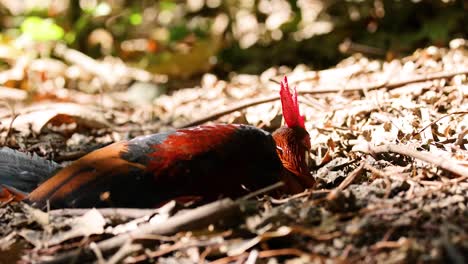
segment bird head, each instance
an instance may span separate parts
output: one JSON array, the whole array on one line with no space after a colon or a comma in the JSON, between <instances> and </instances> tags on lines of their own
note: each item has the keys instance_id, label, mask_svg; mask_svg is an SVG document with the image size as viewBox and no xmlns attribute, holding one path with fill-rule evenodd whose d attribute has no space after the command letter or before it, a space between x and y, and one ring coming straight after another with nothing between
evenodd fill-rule
<instances>
[{"instance_id":1,"label":"bird head","mask_svg":"<svg viewBox=\"0 0 468 264\"><path fill-rule=\"evenodd\" d=\"M309 135L305 128L304 117L300 114L297 96L297 92L295 88L291 91L288 84L287 77L285 77L281 84L280 95L283 113L286 125L280 128L273 133L273 137L276 143L277 153L285 169L285 173L282 177L288 191L295 193L303 190L307 188L313 187L315 182L310 173L307 163L307 155L311 148Z\"/></svg>"}]
</instances>

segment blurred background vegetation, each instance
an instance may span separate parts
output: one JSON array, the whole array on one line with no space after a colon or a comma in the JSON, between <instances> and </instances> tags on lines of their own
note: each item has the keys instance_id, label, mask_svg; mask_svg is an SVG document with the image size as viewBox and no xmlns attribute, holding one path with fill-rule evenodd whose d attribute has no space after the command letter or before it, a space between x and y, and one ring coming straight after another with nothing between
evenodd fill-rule
<instances>
[{"instance_id":1,"label":"blurred background vegetation","mask_svg":"<svg viewBox=\"0 0 468 264\"><path fill-rule=\"evenodd\" d=\"M274 65L289 65L306 64L315 69L330 67L349 54L359 52L371 57L390 59L406 55L418 48L430 45L445 46L453 38L466 38L468 31L468 1L459 0L408 1L400 0L349 0L345 1L323 0L301 0L297 1L277 0L215 0L159 1L139 0L135 1L115 0L41 0L0 0L0 61L14 57L18 53L28 51L39 57L51 56L51 47L57 42L62 42L95 58L115 56L126 62L153 72L167 74L174 78L192 78L209 71L224 77L232 71L257 74Z\"/></svg>"}]
</instances>

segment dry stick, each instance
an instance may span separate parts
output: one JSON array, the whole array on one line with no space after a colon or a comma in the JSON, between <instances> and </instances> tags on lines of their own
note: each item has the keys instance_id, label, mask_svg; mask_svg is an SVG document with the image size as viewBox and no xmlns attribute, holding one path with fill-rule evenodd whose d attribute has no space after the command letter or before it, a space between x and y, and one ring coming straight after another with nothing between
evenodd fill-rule
<instances>
[{"instance_id":1,"label":"dry stick","mask_svg":"<svg viewBox=\"0 0 468 264\"><path fill-rule=\"evenodd\" d=\"M468 70L463 70L461 71L448 73L444 72L427 76L418 77L413 79L401 81L391 82L392 83L385 82L378 84L365 87L358 87L342 89L331 88L327 89L306 90L298 91L298 94L302 95L307 94L321 94L341 92L345 93L348 92L354 92L366 90L369 91L385 88L390 90L409 84L428 81L440 79L450 78L457 75L468 74ZM184 125L178 128L185 128L202 124L209 121L214 120L220 117L231 113L237 111L253 106L274 101L280 99L279 95L274 95L272 96L266 97L258 99L248 100L235 105L224 110L219 111L199 119L195 120Z\"/></svg>"},{"instance_id":2,"label":"dry stick","mask_svg":"<svg viewBox=\"0 0 468 264\"><path fill-rule=\"evenodd\" d=\"M19 115L15 111L14 105L7 103L3 104L5 105L10 109L11 115L12 117L8 127L7 133L5 137L4 141L2 145L6 145L6 144L8 140L11 135L13 128L13 124L16 119Z\"/></svg>"},{"instance_id":3,"label":"dry stick","mask_svg":"<svg viewBox=\"0 0 468 264\"><path fill-rule=\"evenodd\" d=\"M210 241L202 241L188 242L184 242L179 239L178 241L173 244L166 247L161 247L155 251L146 251L142 254L137 256L133 256L129 259L126 259L125 263L140 263L145 260L155 258L166 255L175 251L179 251L185 249L195 247L204 247L217 246L222 242L216 240Z\"/></svg>"},{"instance_id":4,"label":"dry stick","mask_svg":"<svg viewBox=\"0 0 468 264\"><path fill-rule=\"evenodd\" d=\"M270 250L260 251L258 257L261 258L267 258L281 256L296 256L298 257L304 255L311 255L307 253L295 248L284 248L282 249L274 249ZM225 264L233 262L238 259L243 257L247 257L249 254L249 252L246 252L239 255L234 256L230 256L218 259L210 263L213 264Z\"/></svg>"},{"instance_id":5,"label":"dry stick","mask_svg":"<svg viewBox=\"0 0 468 264\"><path fill-rule=\"evenodd\" d=\"M158 209L147 209L125 208L102 208L97 210L105 217L133 218L137 218L153 214L158 212ZM52 216L81 216L93 208L67 208L65 209L60 209L52 210L48 213Z\"/></svg>"},{"instance_id":6,"label":"dry stick","mask_svg":"<svg viewBox=\"0 0 468 264\"><path fill-rule=\"evenodd\" d=\"M234 217L242 215L243 209L249 203L243 197L235 201L227 198L189 210L182 212L171 217L161 224L153 224L149 223L141 225L138 229L132 232L119 235L97 243L98 249L104 253L112 251L123 245L129 240L137 239L142 236L149 234L166 235L173 234L183 230L189 230L203 227L216 222L221 219L234 219ZM77 249L64 253L49 261L44 261L47 263L65 263L72 259L76 258L82 255L90 255L90 248ZM277 183L271 186L268 186L254 193L258 196L261 191L266 192L283 185Z\"/></svg>"},{"instance_id":7,"label":"dry stick","mask_svg":"<svg viewBox=\"0 0 468 264\"><path fill-rule=\"evenodd\" d=\"M270 202L271 200L272 204L282 204L292 200L298 199L307 196L309 196L309 198L314 199L314 195L316 199L316 197L322 197L326 194L330 193L330 190L325 189L315 190L313 191L309 189L300 193L288 196L288 197L281 199L276 199L272 197L270 197Z\"/></svg>"},{"instance_id":8,"label":"dry stick","mask_svg":"<svg viewBox=\"0 0 468 264\"><path fill-rule=\"evenodd\" d=\"M429 127L438 122L442 119L449 116L454 115L463 115L468 114L468 111L459 111L455 112L444 115L437 119L432 122L424 127L414 134L413 133L412 137L419 134Z\"/></svg>"},{"instance_id":9,"label":"dry stick","mask_svg":"<svg viewBox=\"0 0 468 264\"><path fill-rule=\"evenodd\" d=\"M455 140L454 145L459 145L461 147L463 146L465 141L464 138L466 134L467 136L468 132L468 128L465 128L458 136L456 142Z\"/></svg>"},{"instance_id":10,"label":"dry stick","mask_svg":"<svg viewBox=\"0 0 468 264\"><path fill-rule=\"evenodd\" d=\"M375 47L351 41L350 39L346 39L346 40L339 44L339 49L341 53L350 54L359 53L363 54L367 56L384 56L387 54L385 50L380 48Z\"/></svg>"},{"instance_id":11,"label":"dry stick","mask_svg":"<svg viewBox=\"0 0 468 264\"><path fill-rule=\"evenodd\" d=\"M445 170L449 171L462 177L468 177L468 168L465 167L458 164L453 160L438 156L426 151L419 151L411 149L406 146L391 144L384 145L380 146L373 146L369 144L366 149L362 149L363 152L373 155L374 154L391 152L412 157L432 164Z\"/></svg>"},{"instance_id":12,"label":"dry stick","mask_svg":"<svg viewBox=\"0 0 468 264\"><path fill-rule=\"evenodd\" d=\"M284 186L284 183L280 181L272 185L268 186L265 187L250 193L240 198L239 200L247 200L259 195L264 194L281 187Z\"/></svg>"},{"instance_id":13,"label":"dry stick","mask_svg":"<svg viewBox=\"0 0 468 264\"><path fill-rule=\"evenodd\" d=\"M328 200L333 200L337 198L338 197L338 193L342 191L350 185L354 180L357 176L361 174L364 168L365 164L365 162L361 162L359 166L355 169L341 182L339 186L338 186L329 193L326 198Z\"/></svg>"},{"instance_id":14,"label":"dry stick","mask_svg":"<svg viewBox=\"0 0 468 264\"><path fill-rule=\"evenodd\" d=\"M98 247L97 246L95 242L91 242L91 245L90 243L89 247L94 253L96 257L97 261L98 264L104 264L105 262L104 258L103 257L102 253Z\"/></svg>"},{"instance_id":15,"label":"dry stick","mask_svg":"<svg viewBox=\"0 0 468 264\"><path fill-rule=\"evenodd\" d=\"M127 241L112 257L110 257L106 263L107 264L114 264L122 262L121 260L132 253L138 251L142 249L142 246L140 245L132 244L131 241Z\"/></svg>"},{"instance_id":16,"label":"dry stick","mask_svg":"<svg viewBox=\"0 0 468 264\"><path fill-rule=\"evenodd\" d=\"M391 182L389 178L386 173L381 171L373 166L367 162L364 163L364 168L372 173L376 174L383 179L386 186L386 188L384 196L385 199L388 198L391 192ZM412 184L410 188L414 186Z\"/></svg>"}]
</instances>

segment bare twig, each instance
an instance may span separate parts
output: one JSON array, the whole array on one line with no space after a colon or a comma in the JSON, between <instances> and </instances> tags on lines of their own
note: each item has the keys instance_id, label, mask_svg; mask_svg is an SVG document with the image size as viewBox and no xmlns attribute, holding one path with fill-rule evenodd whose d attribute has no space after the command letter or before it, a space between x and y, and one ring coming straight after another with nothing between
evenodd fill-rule
<instances>
[{"instance_id":1,"label":"bare twig","mask_svg":"<svg viewBox=\"0 0 468 264\"><path fill-rule=\"evenodd\" d=\"M371 248L371 249L376 250L394 248L399 248L409 243L408 239L402 238L397 241L380 241L374 244Z\"/></svg>"},{"instance_id":2,"label":"bare twig","mask_svg":"<svg viewBox=\"0 0 468 264\"><path fill-rule=\"evenodd\" d=\"M349 39L345 39L339 46L339 51L342 53L347 54L360 53L368 55L379 56L384 56L386 55L386 51L382 49L362 44L354 42Z\"/></svg>"},{"instance_id":3,"label":"bare twig","mask_svg":"<svg viewBox=\"0 0 468 264\"><path fill-rule=\"evenodd\" d=\"M123 259L130 254L134 252L142 249L142 246L138 244L133 244L131 243L133 242L129 241L123 245L106 263L107 264L113 264L120 263L122 259Z\"/></svg>"},{"instance_id":4,"label":"bare twig","mask_svg":"<svg viewBox=\"0 0 468 264\"><path fill-rule=\"evenodd\" d=\"M354 180L355 178L361 174L364 168L365 163L363 162L361 162L359 166L355 169L341 182L339 186L338 186L329 193L326 198L328 200L332 200L337 198L338 197L338 193L342 191L348 187Z\"/></svg>"},{"instance_id":5,"label":"bare twig","mask_svg":"<svg viewBox=\"0 0 468 264\"><path fill-rule=\"evenodd\" d=\"M137 218L156 213L159 209L147 209L125 208L101 208L97 209L104 217L133 218ZM52 210L48 213L52 216L80 216L92 209L90 208L69 208L65 209L60 209Z\"/></svg>"},{"instance_id":6,"label":"bare twig","mask_svg":"<svg viewBox=\"0 0 468 264\"><path fill-rule=\"evenodd\" d=\"M278 182L274 184L263 188L248 194L241 198L239 199L243 200L247 200L252 198L261 194L264 194L281 187L285 185L284 184L283 182Z\"/></svg>"},{"instance_id":7,"label":"bare twig","mask_svg":"<svg viewBox=\"0 0 468 264\"><path fill-rule=\"evenodd\" d=\"M341 236L344 234L340 231L335 231L329 232L325 231L319 231L315 229L311 228L308 228L300 226L295 226L291 227L293 233L298 234L299 234L312 238L317 241L328 241Z\"/></svg>"},{"instance_id":8,"label":"bare twig","mask_svg":"<svg viewBox=\"0 0 468 264\"><path fill-rule=\"evenodd\" d=\"M103 257L102 253L98 247L97 246L95 242L91 242L89 246L89 247L94 253L96 257L98 264L105 264L105 261Z\"/></svg>"},{"instance_id":9,"label":"bare twig","mask_svg":"<svg viewBox=\"0 0 468 264\"><path fill-rule=\"evenodd\" d=\"M383 178L384 182L386 186L385 188L386 188L384 197L387 198L388 198L391 192L391 182L387 174L387 173L381 171L373 166L367 162L364 163L364 168L370 171L374 174L378 175L379 177Z\"/></svg>"},{"instance_id":10,"label":"bare twig","mask_svg":"<svg viewBox=\"0 0 468 264\"><path fill-rule=\"evenodd\" d=\"M279 256L295 256L310 255L298 249L292 248L285 248L283 249L277 249L261 251L258 254L258 258L267 258ZM241 258L246 258L250 254L249 252L245 252L245 253L238 255L234 256L230 256L216 260L216 261L211 262L211 264L225 264L233 262L238 259Z\"/></svg>"},{"instance_id":11,"label":"bare twig","mask_svg":"<svg viewBox=\"0 0 468 264\"><path fill-rule=\"evenodd\" d=\"M317 198L322 198L331 191L326 189L316 190L311 191L313 190L308 189L303 192L289 196L285 198L281 199L276 199L272 197L270 199L273 204L282 204L288 202L292 200L298 199L300 198L310 196L308 197L312 199Z\"/></svg>"},{"instance_id":12,"label":"bare twig","mask_svg":"<svg viewBox=\"0 0 468 264\"><path fill-rule=\"evenodd\" d=\"M468 128L466 128L461 132L460 132L457 138L457 139L454 143L454 145L460 145L458 146L463 147L465 141L464 138L468 133Z\"/></svg>"},{"instance_id":13,"label":"bare twig","mask_svg":"<svg viewBox=\"0 0 468 264\"><path fill-rule=\"evenodd\" d=\"M417 132L412 135L414 138L414 136L419 134L429 127L440 121L442 119L449 116L454 115L463 115L468 114L468 111L457 111L459 112L455 112L444 115L435 120L421 129Z\"/></svg>"},{"instance_id":14,"label":"bare twig","mask_svg":"<svg viewBox=\"0 0 468 264\"><path fill-rule=\"evenodd\" d=\"M438 167L463 177L468 177L468 168L465 167L458 164L453 160L438 156L426 151L419 151L412 149L407 146L397 145L393 144L389 144L380 146L373 146L368 144L366 149L359 149L359 150L369 154L377 154L391 152L400 154L408 156L424 161L428 163L433 164Z\"/></svg>"},{"instance_id":15,"label":"bare twig","mask_svg":"<svg viewBox=\"0 0 468 264\"><path fill-rule=\"evenodd\" d=\"M140 263L148 259L152 259L163 256L175 251L189 248L194 247L204 247L217 246L220 244L220 240L196 241L190 241L188 242L179 240L173 244L166 247L161 247L155 251L147 251L142 255L132 257L126 260L126 263Z\"/></svg>"},{"instance_id":16,"label":"bare twig","mask_svg":"<svg viewBox=\"0 0 468 264\"><path fill-rule=\"evenodd\" d=\"M10 120L6 136L5 137L2 145L6 145L6 142L7 144L9 138L11 135L13 128L13 124L16 119L19 115L20 114L16 113L14 105L7 103L3 103L10 109L11 115L11 120Z\"/></svg>"}]
</instances>

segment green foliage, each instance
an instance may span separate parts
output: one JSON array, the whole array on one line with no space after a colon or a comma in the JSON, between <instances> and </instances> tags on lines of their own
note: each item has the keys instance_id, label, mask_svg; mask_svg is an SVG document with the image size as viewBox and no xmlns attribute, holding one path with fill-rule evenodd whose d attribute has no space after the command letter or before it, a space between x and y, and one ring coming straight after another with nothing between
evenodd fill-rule
<instances>
[{"instance_id":1,"label":"green foliage","mask_svg":"<svg viewBox=\"0 0 468 264\"><path fill-rule=\"evenodd\" d=\"M166 0L168 1L162 1L159 3L159 7L161 11L170 11L174 10L177 6L178 5L175 2L171 1Z\"/></svg>"},{"instance_id":2,"label":"green foliage","mask_svg":"<svg viewBox=\"0 0 468 264\"><path fill-rule=\"evenodd\" d=\"M258 73L273 65L294 65L305 63L317 68L328 67L353 52L367 52L352 50L345 54L339 52L338 46L346 40L383 52L366 54L370 56L403 55L419 47L430 45L446 45L452 38L468 36L468 6L463 0L441 1L361 0L335 1L323 1L261 0L255 1L231 0L213 4L217 1L203 1L199 7L188 6L188 1L163 0L159 1L101 1L70 1L68 7L55 14L52 7L31 8L19 16L12 16L3 20L10 33L19 31L37 41L64 40L71 46L95 57L106 55L100 48L89 39L94 31L104 31L112 37L111 53L137 65L145 65L149 69L177 68L176 72L183 68L176 65L153 65L185 60L185 55L196 52L204 55L192 54L205 67L209 60L219 62L215 65L218 73L227 73L232 70L241 72ZM213 26L218 24L220 16L226 18L225 26L217 33L213 34ZM138 40L139 45L125 45L131 50L124 50L122 43ZM145 50L141 41L150 40L151 49ZM209 47L209 52L199 52L203 46Z\"/></svg>"},{"instance_id":3,"label":"green foliage","mask_svg":"<svg viewBox=\"0 0 468 264\"><path fill-rule=\"evenodd\" d=\"M129 16L129 18L130 24L135 25L140 25L142 22L142 17L141 13L135 12L133 13Z\"/></svg>"},{"instance_id":4,"label":"green foliage","mask_svg":"<svg viewBox=\"0 0 468 264\"><path fill-rule=\"evenodd\" d=\"M184 25L178 25L174 26L169 29L170 35L170 41L174 42L177 41L181 40L187 36L190 32L188 28Z\"/></svg>"},{"instance_id":5,"label":"green foliage","mask_svg":"<svg viewBox=\"0 0 468 264\"><path fill-rule=\"evenodd\" d=\"M52 19L44 19L36 16L32 16L26 18L23 22L20 27L21 31L26 35L37 41L45 41L58 40L62 39L64 35L64 31L61 27L54 23Z\"/></svg>"}]
</instances>

